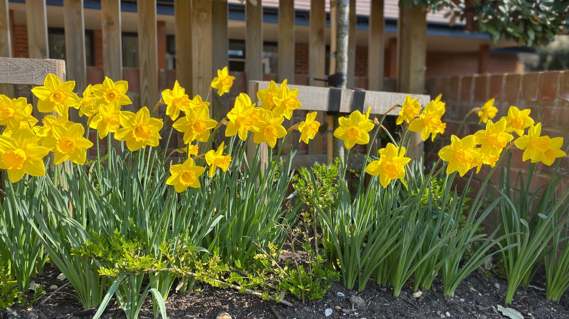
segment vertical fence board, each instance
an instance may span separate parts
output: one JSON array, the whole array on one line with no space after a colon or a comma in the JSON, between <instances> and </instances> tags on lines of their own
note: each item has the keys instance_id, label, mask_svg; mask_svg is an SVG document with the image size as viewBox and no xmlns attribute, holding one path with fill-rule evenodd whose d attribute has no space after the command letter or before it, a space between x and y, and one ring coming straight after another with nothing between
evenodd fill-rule
<instances>
[{"instance_id":1,"label":"vertical fence board","mask_svg":"<svg viewBox=\"0 0 569 319\"><path fill-rule=\"evenodd\" d=\"M193 0L192 6L191 27L191 31L193 35L193 42L192 46L193 50L192 60L193 66L192 94L199 94L204 97L208 95L212 74L213 63L212 24L212 0Z\"/></svg>"},{"instance_id":2,"label":"vertical fence board","mask_svg":"<svg viewBox=\"0 0 569 319\"><path fill-rule=\"evenodd\" d=\"M157 50L158 64L159 70L166 69L166 55L167 47L166 49L167 43L166 22L161 20L157 22Z\"/></svg>"},{"instance_id":3,"label":"vertical fence board","mask_svg":"<svg viewBox=\"0 0 569 319\"><path fill-rule=\"evenodd\" d=\"M119 80L122 79L122 49L121 26L121 15L120 0L101 0L101 11L102 33L103 61L103 69L105 74L115 80Z\"/></svg>"},{"instance_id":4,"label":"vertical fence board","mask_svg":"<svg viewBox=\"0 0 569 319\"><path fill-rule=\"evenodd\" d=\"M262 31L262 19L263 15L262 0L246 0L246 58L245 67L247 80L262 80L263 75L262 66L263 34Z\"/></svg>"},{"instance_id":5,"label":"vertical fence board","mask_svg":"<svg viewBox=\"0 0 569 319\"><path fill-rule=\"evenodd\" d=\"M423 93L425 88L426 38L426 28L427 30L426 15L427 11L425 7L411 6L405 6L400 4L400 9L398 31L398 88L400 92L413 93ZM419 136L415 133L411 139L409 147L411 156L415 158L420 157L423 152L423 145Z\"/></svg>"},{"instance_id":6,"label":"vertical fence board","mask_svg":"<svg viewBox=\"0 0 569 319\"><path fill-rule=\"evenodd\" d=\"M192 43L191 20L191 0L175 0L175 27L176 35L175 39L176 51L176 77L182 86L189 92L191 91L192 75Z\"/></svg>"},{"instance_id":7,"label":"vertical fence board","mask_svg":"<svg viewBox=\"0 0 569 319\"><path fill-rule=\"evenodd\" d=\"M0 0L0 56L6 57L10 57L12 55L11 32L10 21L9 4L8 0Z\"/></svg>"},{"instance_id":8,"label":"vertical fence board","mask_svg":"<svg viewBox=\"0 0 569 319\"><path fill-rule=\"evenodd\" d=\"M384 69L384 0L372 0L370 4L370 17L368 37L368 90L379 90L383 89Z\"/></svg>"},{"instance_id":9,"label":"vertical fence board","mask_svg":"<svg viewBox=\"0 0 569 319\"><path fill-rule=\"evenodd\" d=\"M44 0L27 0L25 5L26 9L26 19L28 43L29 57L34 58L49 58L48 38L47 25L46 4Z\"/></svg>"},{"instance_id":10,"label":"vertical fence board","mask_svg":"<svg viewBox=\"0 0 569 319\"><path fill-rule=\"evenodd\" d=\"M140 106L146 105L151 107L159 100L158 85L158 69L157 46L157 34L156 11L156 0L140 0L137 2L138 28L138 56L140 80Z\"/></svg>"},{"instance_id":11,"label":"vertical fence board","mask_svg":"<svg viewBox=\"0 0 569 319\"><path fill-rule=\"evenodd\" d=\"M355 85L356 54L357 38L357 21L356 4L356 0L350 0L349 7L349 29L348 52L348 63L347 86L352 89Z\"/></svg>"},{"instance_id":12,"label":"vertical fence board","mask_svg":"<svg viewBox=\"0 0 569 319\"><path fill-rule=\"evenodd\" d=\"M213 61L213 71L228 66L228 55L227 55L229 43L228 38L228 7L227 0L215 0L212 5L212 23L213 31L212 29ZM224 117L229 110L229 98L227 94L221 97L216 94L212 94L213 112L213 117L219 120Z\"/></svg>"},{"instance_id":13,"label":"vertical fence board","mask_svg":"<svg viewBox=\"0 0 569 319\"><path fill-rule=\"evenodd\" d=\"M325 22L326 18L325 9L325 0L310 0L309 35L309 85L321 86L325 83L320 80L325 79L325 64L326 54L325 47L326 43L325 34ZM323 136L318 136L308 145L309 153L315 154L319 154L323 153ZM324 121L324 115L319 113L318 119L322 124Z\"/></svg>"},{"instance_id":14,"label":"vertical fence board","mask_svg":"<svg viewBox=\"0 0 569 319\"><path fill-rule=\"evenodd\" d=\"M278 35L278 80L281 81L288 78L289 83L295 83L295 32L294 25L295 21L294 0L279 0Z\"/></svg>"},{"instance_id":15,"label":"vertical fence board","mask_svg":"<svg viewBox=\"0 0 569 319\"><path fill-rule=\"evenodd\" d=\"M65 51L67 74L68 77L76 82L76 89L78 92L82 92L86 85L87 78L86 69L86 59L84 21L83 0L64 0L64 16L65 38Z\"/></svg>"}]
</instances>

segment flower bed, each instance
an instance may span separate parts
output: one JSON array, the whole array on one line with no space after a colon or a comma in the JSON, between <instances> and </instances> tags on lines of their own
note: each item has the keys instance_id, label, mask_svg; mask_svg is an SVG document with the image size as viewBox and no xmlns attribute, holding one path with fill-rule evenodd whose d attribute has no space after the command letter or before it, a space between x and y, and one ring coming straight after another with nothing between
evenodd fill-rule
<instances>
[{"instance_id":1,"label":"flower bed","mask_svg":"<svg viewBox=\"0 0 569 319\"><path fill-rule=\"evenodd\" d=\"M566 243L568 191L559 188L560 178L555 175L544 189L533 190L532 179L535 165L553 166L556 159L565 156L562 138L541 135L541 125L530 118L530 112L513 106L498 120L493 100L474 110L486 128L465 137L450 136L450 143L439 151L440 161L429 163L407 156L407 145L417 136L424 141L445 134L445 105L440 95L423 106L409 96L402 104L396 130L387 130L386 116L376 118L359 111L340 117L333 136L342 141L348 155L332 164L293 170L294 151L283 155L283 148L298 131L299 141L308 144L321 129L315 113L308 113L301 123L288 123L302 103L287 83L273 83L258 92L258 106L242 92L224 119L211 119L209 102L198 95L191 98L178 83L164 92L158 105L133 112L122 109L130 104L127 82L106 79L100 84L88 86L80 98L73 90L76 83L48 75L43 86L33 88L41 121L25 99L0 98L0 167L5 173L0 219L1 305L22 304L42 295L39 288L30 296L29 285L49 265L59 271L82 308L93 309L95 319L115 305L129 318L138 318L142 311L149 311L156 317L166 317L166 303L173 295L182 296L203 285L230 289L290 306L295 302L314 302L325 297L336 280L347 290L365 291L369 285L385 287L397 298L409 291L430 291L435 286L447 298L452 299L465 280L484 267L506 278L505 304L512 304L520 287L530 285L536 271L544 267L546 298L558 302L569 286L569 247ZM528 172L518 178L507 168L514 147L523 151L523 161L529 161ZM219 70L211 85L218 95L226 94L234 83L226 68ZM368 151L360 168L350 163L359 146L380 141L384 144L375 156ZM484 169L482 185L472 187L472 178ZM488 218L499 219L495 229L484 229ZM259 144L269 148L266 162ZM500 181L497 186L488 182L492 179ZM69 120L80 117L87 123Z\"/></svg>"}]
</instances>

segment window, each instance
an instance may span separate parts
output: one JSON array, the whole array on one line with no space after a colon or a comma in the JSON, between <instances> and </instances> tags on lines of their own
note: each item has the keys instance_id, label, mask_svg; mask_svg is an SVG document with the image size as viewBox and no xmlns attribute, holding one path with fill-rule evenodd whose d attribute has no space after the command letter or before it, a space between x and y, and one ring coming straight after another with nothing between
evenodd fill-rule
<instances>
[{"instance_id":1,"label":"window","mask_svg":"<svg viewBox=\"0 0 569 319\"><path fill-rule=\"evenodd\" d=\"M126 67L131 67L133 68L138 67L138 38L136 33L122 33L122 44L123 66Z\"/></svg>"},{"instance_id":2,"label":"window","mask_svg":"<svg viewBox=\"0 0 569 319\"><path fill-rule=\"evenodd\" d=\"M230 40L229 43L228 57L229 59L229 70L237 72L243 72L245 69L246 49L246 45L244 40ZM278 52L278 48L277 43L273 42L265 42L263 50L262 59L263 70L264 74L277 73L278 62L277 57Z\"/></svg>"},{"instance_id":3,"label":"window","mask_svg":"<svg viewBox=\"0 0 569 319\"><path fill-rule=\"evenodd\" d=\"M65 59L65 38L64 29L60 28L48 28L48 35L49 57L55 59ZM94 65L93 42L93 30L85 30L85 45L86 63L89 67Z\"/></svg>"}]
</instances>

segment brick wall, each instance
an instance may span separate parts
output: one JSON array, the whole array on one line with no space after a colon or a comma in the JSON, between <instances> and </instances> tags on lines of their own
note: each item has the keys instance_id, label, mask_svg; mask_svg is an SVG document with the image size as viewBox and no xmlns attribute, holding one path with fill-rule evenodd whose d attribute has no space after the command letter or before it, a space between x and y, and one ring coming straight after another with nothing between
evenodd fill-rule
<instances>
[{"instance_id":1,"label":"brick wall","mask_svg":"<svg viewBox=\"0 0 569 319\"><path fill-rule=\"evenodd\" d=\"M28 49L27 30L26 25L13 25L13 33L12 37L13 45L13 57L28 57Z\"/></svg>"},{"instance_id":2,"label":"brick wall","mask_svg":"<svg viewBox=\"0 0 569 319\"><path fill-rule=\"evenodd\" d=\"M465 125L459 130L466 114L474 107L480 106L488 99L494 97L499 111L498 117L506 114L507 108L511 105L531 109L531 116L537 121L542 123L543 129L542 134L565 137L565 149L569 142L569 71L556 71L554 72L537 72L518 74L495 74L433 78L427 81L429 94L435 96L440 93L447 104L447 113L444 118L447 123L447 131L444 138L440 139L431 145L427 145L427 155L432 159L436 157L436 153L443 145L447 144L450 134L463 136L474 132L482 127L478 122L478 117L474 113L465 121ZM512 160L512 168L516 171L526 171L528 164L521 161L521 152L514 150ZM552 169L540 165L536 186L543 185L547 180ZM569 181L569 158L559 159L561 172Z\"/></svg>"}]
</instances>

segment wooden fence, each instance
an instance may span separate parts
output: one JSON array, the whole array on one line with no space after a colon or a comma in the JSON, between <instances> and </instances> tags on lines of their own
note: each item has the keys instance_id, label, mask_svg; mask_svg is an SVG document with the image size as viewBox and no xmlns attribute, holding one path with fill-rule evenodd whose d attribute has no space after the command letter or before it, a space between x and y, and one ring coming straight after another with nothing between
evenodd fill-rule
<instances>
[{"instance_id":1,"label":"wooden fence","mask_svg":"<svg viewBox=\"0 0 569 319\"><path fill-rule=\"evenodd\" d=\"M208 95L210 83L214 70L228 64L228 0L174 0L176 60L176 79L193 94ZM411 93L424 93L426 44L426 9L421 7L402 7L400 11L400 27L398 33L399 66L397 87L399 91ZM157 0L137 0L137 14L140 105L154 105L159 98L159 74L157 26ZM67 78L76 80L78 90L82 90L87 84L87 70L84 25L84 0L63 0ZM123 78L121 31L121 0L100 0L100 16L102 37L103 73L116 80ZM309 31L308 83L312 86L323 86L326 75L326 44L327 14L325 10L325 0L310 0ZM384 88L384 27L383 0L371 0L368 35L368 90L378 91ZM246 47L245 80L263 80L262 63L263 37L263 13L262 0L245 0ZM278 43L278 80L294 78L295 54L295 18L294 0L279 0ZM29 58L49 58L47 11L46 0L25 0ZM0 0L0 56L9 57L11 53L10 6L9 0ZM354 84L357 16L355 12L356 0L351 0L348 82ZM311 153L325 153L322 141L317 141L310 146ZM330 48L335 49L334 33L336 19L330 14L331 29ZM329 116L325 122L333 126L333 119ZM322 121L326 120L324 113L318 117ZM328 64L333 65L333 53Z\"/></svg>"}]
</instances>

